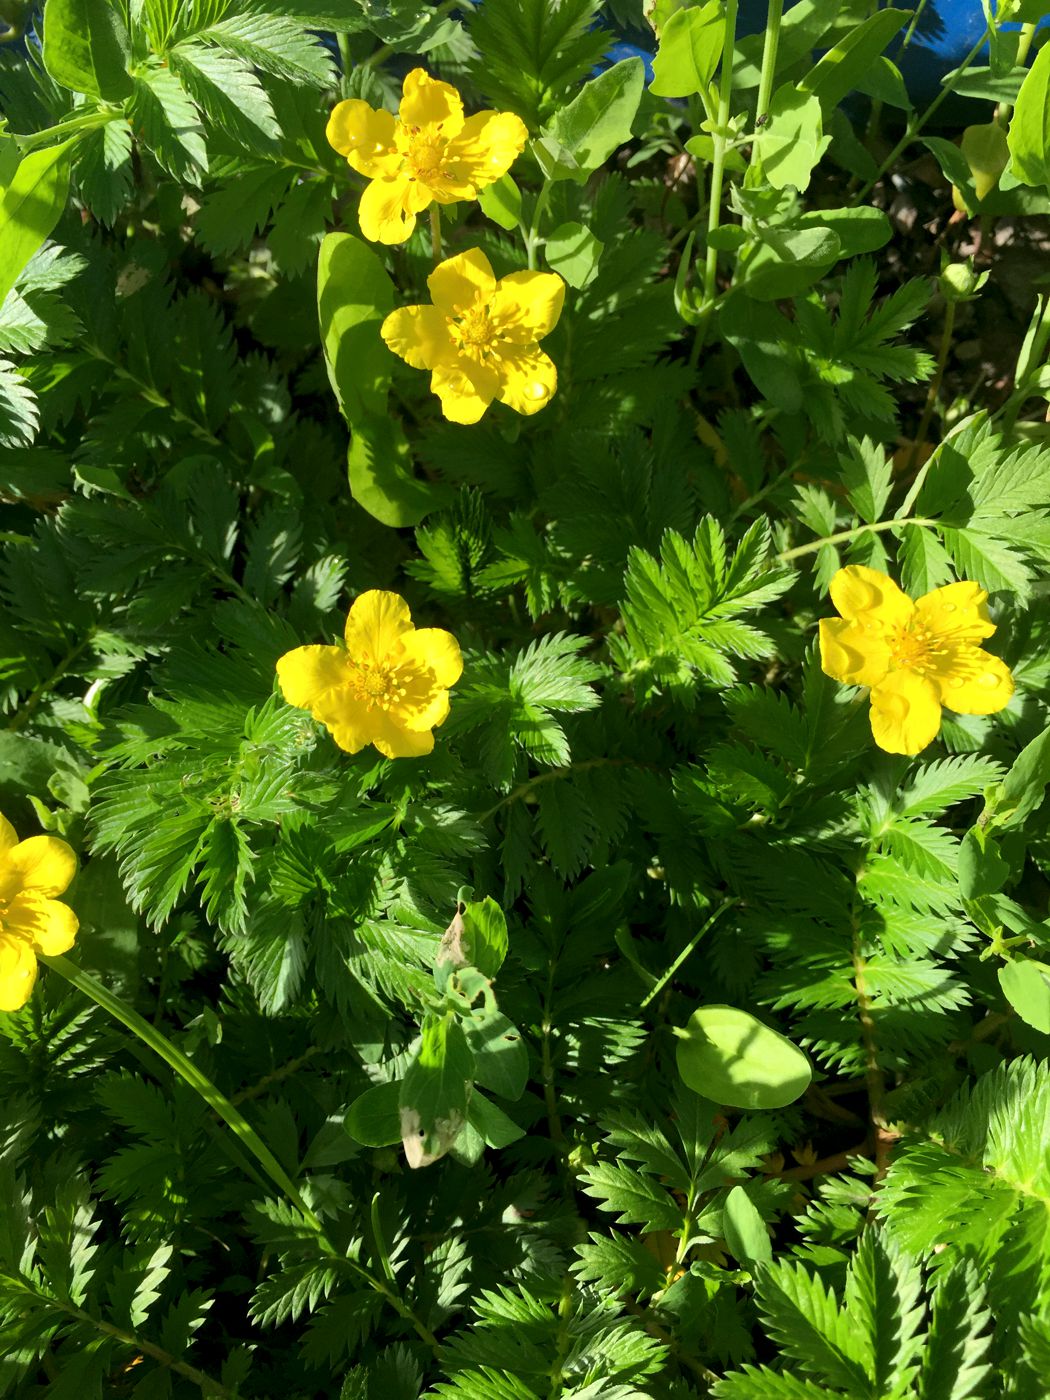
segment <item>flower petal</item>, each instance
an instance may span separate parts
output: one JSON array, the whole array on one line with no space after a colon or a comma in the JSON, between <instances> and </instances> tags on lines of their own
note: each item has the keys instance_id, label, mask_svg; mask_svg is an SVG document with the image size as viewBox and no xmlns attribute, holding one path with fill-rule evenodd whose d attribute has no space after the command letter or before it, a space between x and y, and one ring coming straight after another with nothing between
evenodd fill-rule
<instances>
[{"instance_id":1,"label":"flower petal","mask_svg":"<svg viewBox=\"0 0 1050 1400\"><path fill-rule=\"evenodd\" d=\"M433 78L423 68L414 68L404 78L399 114L400 121L407 126L420 128L432 139L449 139L457 135L464 125L463 104L459 93L452 85Z\"/></svg>"},{"instance_id":2,"label":"flower petal","mask_svg":"<svg viewBox=\"0 0 1050 1400\"><path fill-rule=\"evenodd\" d=\"M335 697L331 710L325 721L333 740L340 749L351 754L357 753L371 742L377 725L376 716L383 712L357 699L348 690Z\"/></svg>"},{"instance_id":3,"label":"flower petal","mask_svg":"<svg viewBox=\"0 0 1050 1400\"><path fill-rule=\"evenodd\" d=\"M329 143L337 152L345 156L353 169L371 178L394 175L400 168L402 157L395 144L396 118L384 109L375 110L361 99L348 99L337 104L330 115L326 129L326 136Z\"/></svg>"},{"instance_id":4,"label":"flower petal","mask_svg":"<svg viewBox=\"0 0 1050 1400\"><path fill-rule=\"evenodd\" d=\"M8 906L4 921L6 929L27 941L37 951L50 955L63 953L72 947L79 927L78 918L72 909L60 901L46 897L34 891L28 891L12 900Z\"/></svg>"},{"instance_id":5,"label":"flower petal","mask_svg":"<svg viewBox=\"0 0 1050 1400\"><path fill-rule=\"evenodd\" d=\"M64 840L42 834L20 842L5 853L4 863L7 868L8 878L18 877L18 890L32 890L45 897L57 896L66 889L75 875L77 863L75 853Z\"/></svg>"},{"instance_id":6,"label":"flower petal","mask_svg":"<svg viewBox=\"0 0 1050 1400\"><path fill-rule=\"evenodd\" d=\"M443 415L450 421L463 424L472 424L477 422L500 392L500 379L495 370L460 355L454 360L443 362L434 368L431 379L431 390L440 397Z\"/></svg>"},{"instance_id":7,"label":"flower petal","mask_svg":"<svg viewBox=\"0 0 1050 1400\"><path fill-rule=\"evenodd\" d=\"M398 722L396 717L383 711L378 711L380 717L372 736L372 742L377 750L387 758L416 757L431 753L434 747L434 736L429 729L417 731L410 730Z\"/></svg>"},{"instance_id":8,"label":"flower petal","mask_svg":"<svg viewBox=\"0 0 1050 1400\"><path fill-rule=\"evenodd\" d=\"M860 686L874 686L885 677L890 668L890 650L880 634L868 634L859 625L836 618L820 619L819 634L822 670L828 675L845 684Z\"/></svg>"},{"instance_id":9,"label":"flower petal","mask_svg":"<svg viewBox=\"0 0 1050 1400\"><path fill-rule=\"evenodd\" d=\"M842 617L849 621L874 622L883 626L896 628L907 625L914 613L915 605L887 575L866 566L850 565L838 571L831 580L829 591L832 601Z\"/></svg>"},{"instance_id":10,"label":"flower petal","mask_svg":"<svg viewBox=\"0 0 1050 1400\"><path fill-rule=\"evenodd\" d=\"M347 655L341 648L333 646L313 645L297 648L281 656L276 663L278 682L283 697L290 705L310 711L318 720L323 717L319 710L327 712L331 705L333 694L337 694L347 681Z\"/></svg>"},{"instance_id":11,"label":"flower petal","mask_svg":"<svg viewBox=\"0 0 1050 1400\"><path fill-rule=\"evenodd\" d=\"M433 369L441 360L455 355L456 349L450 334L446 316L434 306L418 305L397 309L387 316L379 331L389 349L416 369Z\"/></svg>"},{"instance_id":12,"label":"flower petal","mask_svg":"<svg viewBox=\"0 0 1050 1400\"><path fill-rule=\"evenodd\" d=\"M939 688L941 704L958 713L979 715L997 713L1008 704L1014 692L1014 682L1010 670L1000 658L972 645L964 644L950 650L947 657L938 666L935 678Z\"/></svg>"},{"instance_id":13,"label":"flower petal","mask_svg":"<svg viewBox=\"0 0 1050 1400\"><path fill-rule=\"evenodd\" d=\"M502 177L521 153L528 138L528 131L523 121L515 114L509 112L483 111L466 119L458 135L448 145L443 163L444 172L449 179L472 186L474 191L481 189Z\"/></svg>"},{"instance_id":14,"label":"flower petal","mask_svg":"<svg viewBox=\"0 0 1050 1400\"><path fill-rule=\"evenodd\" d=\"M415 213L406 207L406 199L412 186L407 176L399 174L392 177L372 180L362 193L358 206L358 219L362 235L370 241L391 245L402 243L409 238L415 225Z\"/></svg>"},{"instance_id":15,"label":"flower petal","mask_svg":"<svg viewBox=\"0 0 1050 1400\"><path fill-rule=\"evenodd\" d=\"M18 843L18 838L15 829L9 821L0 814L0 855Z\"/></svg>"},{"instance_id":16,"label":"flower petal","mask_svg":"<svg viewBox=\"0 0 1050 1400\"><path fill-rule=\"evenodd\" d=\"M412 630L410 610L404 599L396 593L380 590L370 590L358 596L350 608L345 627L345 637L348 654L353 661L375 667L388 666L399 661L403 653L401 637Z\"/></svg>"},{"instance_id":17,"label":"flower petal","mask_svg":"<svg viewBox=\"0 0 1050 1400\"><path fill-rule=\"evenodd\" d=\"M519 414L531 415L545 407L555 393L557 382L557 370L552 360L535 345L502 347L497 365L501 380L500 399Z\"/></svg>"},{"instance_id":18,"label":"flower petal","mask_svg":"<svg viewBox=\"0 0 1050 1400\"><path fill-rule=\"evenodd\" d=\"M532 271L520 271L508 275L500 281L492 298L490 313L501 334L517 343L535 343L549 333L557 323L564 303L565 285L561 277L555 274Z\"/></svg>"},{"instance_id":19,"label":"flower petal","mask_svg":"<svg viewBox=\"0 0 1050 1400\"><path fill-rule=\"evenodd\" d=\"M941 719L941 707L937 688L931 680L913 671L903 669L891 672L871 690L870 722L876 744L886 752L901 754L916 754L929 745L938 735Z\"/></svg>"},{"instance_id":20,"label":"flower petal","mask_svg":"<svg viewBox=\"0 0 1050 1400\"><path fill-rule=\"evenodd\" d=\"M37 974L37 959L29 943L17 937L0 933L0 1011L14 1011L23 1006L31 995Z\"/></svg>"},{"instance_id":21,"label":"flower petal","mask_svg":"<svg viewBox=\"0 0 1050 1400\"><path fill-rule=\"evenodd\" d=\"M470 249L439 264L428 277L428 285L434 305L450 316L455 316L480 302L487 303L496 291L497 284L489 261L481 249Z\"/></svg>"},{"instance_id":22,"label":"flower petal","mask_svg":"<svg viewBox=\"0 0 1050 1400\"><path fill-rule=\"evenodd\" d=\"M935 636L960 642L979 642L994 634L996 627L989 617L987 606L988 593L975 582L963 581L941 587L926 594L916 601L916 611L919 619Z\"/></svg>"},{"instance_id":23,"label":"flower petal","mask_svg":"<svg viewBox=\"0 0 1050 1400\"><path fill-rule=\"evenodd\" d=\"M455 684L462 674L463 666L461 650L454 636L445 630L434 628L422 628L414 631L404 638L404 652L407 659L432 673L436 685L446 688Z\"/></svg>"}]
</instances>

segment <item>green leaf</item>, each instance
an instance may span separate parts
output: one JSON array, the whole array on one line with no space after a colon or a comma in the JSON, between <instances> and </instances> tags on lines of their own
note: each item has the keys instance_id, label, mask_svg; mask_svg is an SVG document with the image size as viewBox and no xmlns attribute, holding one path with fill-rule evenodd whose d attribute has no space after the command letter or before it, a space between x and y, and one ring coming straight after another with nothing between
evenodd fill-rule
<instances>
[{"instance_id":1,"label":"green leaf","mask_svg":"<svg viewBox=\"0 0 1050 1400\"><path fill-rule=\"evenodd\" d=\"M642 1233L650 1233L660 1230L676 1230L682 1225L682 1213L671 1195L648 1176L621 1162L596 1164L585 1168L581 1174L585 1194L598 1200L601 1210L615 1213L619 1224L637 1224L643 1227Z\"/></svg>"},{"instance_id":2,"label":"green leaf","mask_svg":"<svg viewBox=\"0 0 1050 1400\"><path fill-rule=\"evenodd\" d=\"M728 1247L738 1262L747 1267L760 1263L769 1263L772 1259L772 1245L765 1223L743 1186L734 1186L729 1192L724 1205L723 1228Z\"/></svg>"},{"instance_id":3,"label":"green leaf","mask_svg":"<svg viewBox=\"0 0 1050 1400\"><path fill-rule=\"evenodd\" d=\"M889 9L877 12L850 30L848 36L829 50L800 82L800 90L818 97L825 116L829 115L853 88L883 52L891 40L910 17L909 12Z\"/></svg>"},{"instance_id":4,"label":"green leaf","mask_svg":"<svg viewBox=\"0 0 1050 1400\"><path fill-rule=\"evenodd\" d=\"M263 71L292 82L322 88L332 83L335 75L333 61L326 48L296 19L275 15L245 13L232 15L197 33L194 38L215 44Z\"/></svg>"},{"instance_id":5,"label":"green leaf","mask_svg":"<svg viewBox=\"0 0 1050 1400\"><path fill-rule=\"evenodd\" d=\"M434 490L410 474L411 453L400 422L387 414L387 399L394 361L378 330L394 303L394 287L378 256L363 242L348 234L332 233L323 240L318 264L318 306L321 334L330 381L351 430L348 465L351 490L355 500L385 525L397 526L414 525L442 502Z\"/></svg>"},{"instance_id":6,"label":"green leaf","mask_svg":"<svg viewBox=\"0 0 1050 1400\"><path fill-rule=\"evenodd\" d=\"M484 214L508 232L517 228L522 216L522 200L521 191L509 173L505 173L500 179L485 187L479 192L478 200Z\"/></svg>"},{"instance_id":7,"label":"green leaf","mask_svg":"<svg viewBox=\"0 0 1050 1400\"><path fill-rule=\"evenodd\" d=\"M993 801L993 821L998 828L1019 826L1042 801L1050 778L1050 728L1031 741L1020 753L1007 773Z\"/></svg>"},{"instance_id":8,"label":"green leaf","mask_svg":"<svg viewBox=\"0 0 1050 1400\"><path fill-rule=\"evenodd\" d=\"M717 1103L742 1109L765 1110L783 1107L799 1098L811 1081L812 1071L807 1058L793 1043L746 1012L724 1005L703 1006L693 1013L684 1031L678 1031L677 1066L683 1081L696 1092Z\"/></svg>"},{"instance_id":9,"label":"green leaf","mask_svg":"<svg viewBox=\"0 0 1050 1400\"><path fill-rule=\"evenodd\" d=\"M1050 968L1029 959L1017 957L999 967L998 978L1004 996L1021 1018L1028 1024L1043 1033L1050 1035Z\"/></svg>"},{"instance_id":10,"label":"green leaf","mask_svg":"<svg viewBox=\"0 0 1050 1400\"><path fill-rule=\"evenodd\" d=\"M400 1086L399 1101L401 1136L410 1167L427 1166L449 1151L466 1122L468 1102L475 1069L474 1057L460 1023L452 1011L440 1016L429 1014L422 1024L421 1044Z\"/></svg>"},{"instance_id":11,"label":"green leaf","mask_svg":"<svg viewBox=\"0 0 1050 1400\"><path fill-rule=\"evenodd\" d=\"M69 155L73 141L29 153L21 160L0 200L0 306L25 266L52 232L66 206L69 183Z\"/></svg>"},{"instance_id":12,"label":"green leaf","mask_svg":"<svg viewBox=\"0 0 1050 1400\"><path fill-rule=\"evenodd\" d=\"M131 56L130 40L119 7L108 0L46 0L44 16L43 64L50 76L62 86L70 90L99 97L108 102L119 102L131 94L134 85L128 72Z\"/></svg>"},{"instance_id":13,"label":"green leaf","mask_svg":"<svg viewBox=\"0 0 1050 1400\"><path fill-rule=\"evenodd\" d=\"M558 111L533 148L546 177L552 180L572 179L581 183L608 159L615 149L629 139L644 87L644 67L641 59L632 57L621 61L587 83L574 99Z\"/></svg>"},{"instance_id":14,"label":"green leaf","mask_svg":"<svg viewBox=\"0 0 1050 1400\"><path fill-rule=\"evenodd\" d=\"M508 939L506 917L494 899L487 897L481 901L467 903L462 911L463 935L463 951L468 963L479 969L488 978L494 978L502 965L508 950Z\"/></svg>"},{"instance_id":15,"label":"green leaf","mask_svg":"<svg viewBox=\"0 0 1050 1400\"><path fill-rule=\"evenodd\" d=\"M481 1136L488 1146L498 1149L505 1147L525 1136L524 1130L501 1109L476 1090L471 1095L467 1110L467 1121Z\"/></svg>"},{"instance_id":16,"label":"green leaf","mask_svg":"<svg viewBox=\"0 0 1050 1400\"><path fill-rule=\"evenodd\" d=\"M581 289L594 279L604 245L587 227L575 222L567 222L558 226L545 241L545 257L549 266L574 288Z\"/></svg>"},{"instance_id":17,"label":"green leaf","mask_svg":"<svg viewBox=\"0 0 1050 1400\"><path fill-rule=\"evenodd\" d=\"M402 1141L400 1105L400 1085L397 1081L373 1086L352 1102L346 1114L345 1127L349 1136L362 1145L376 1148L394 1145Z\"/></svg>"},{"instance_id":18,"label":"green leaf","mask_svg":"<svg viewBox=\"0 0 1050 1400\"><path fill-rule=\"evenodd\" d=\"M1050 185L1050 47L1044 45L1039 51L1021 86L1010 122L1007 136L1013 176L1024 184L1032 186Z\"/></svg>"},{"instance_id":19,"label":"green leaf","mask_svg":"<svg viewBox=\"0 0 1050 1400\"><path fill-rule=\"evenodd\" d=\"M249 66L242 60L219 50L199 43L183 43L168 51L168 65L185 89L213 122L247 145L258 145L261 136L264 143L273 142L281 133L269 98Z\"/></svg>"},{"instance_id":20,"label":"green leaf","mask_svg":"<svg viewBox=\"0 0 1050 1400\"><path fill-rule=\"evenodd\" d=\"M821 105L816 96L802 92L794 83L787 83L778 88L771 101L768 122L756 133L755 142L763 174L773 187L781 190L790 186L802 191L808 188L812 172L829 145L831 138L823 135ZM833 252L827 257L837 256L840 246L836 235Z\"/></svg>"},{"instance_id":21,"label":"green leaf","mask_svg":"<svg viewBox=\"0 0 1050 1400\"><path fill-rule=\"evenodd\" d=\"M133 129L161 166L176 179L198 186L208 163L207 149L196 106L173 73L160 63L147 66L139 65L134 76L134 92L127 110Z\"/></svg>"},{"instance_id":22,"label":"green leaf","mask_svg":"<svg viewBox=\"0 0 1050 1400\"><path fill-rule=\"evenodd\" d=\"M528 1081L529 1073L528 1053L518 1030L501 1012L476 1012L465 1024L466 1038L475 1058L474 1077L477 1083L507 1099L516 1100L520 1098Z\"/></svg>"},{"instance_id":23,"label":"green leaf","mask_svg":"<svg viewBox=\"0 0 1050 1400\"><path fill-rule=\"evenodd\" d=\"M691 96L706 90L718 67L723 48L724 14L721 0L710 0L700 8L692 7L676 10L662 29L658 51L653 62L653 79L648 90L656 96L676 98Z\"/></svg>"}]
</instances>

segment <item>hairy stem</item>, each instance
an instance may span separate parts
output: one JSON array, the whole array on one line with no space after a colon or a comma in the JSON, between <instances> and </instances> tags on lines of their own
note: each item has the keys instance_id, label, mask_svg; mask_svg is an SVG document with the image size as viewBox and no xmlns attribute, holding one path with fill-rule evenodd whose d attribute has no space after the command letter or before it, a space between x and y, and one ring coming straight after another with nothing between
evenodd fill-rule
<instances>
[{"instance_id":1,"label":"hairy stem","mask_svg":"<svg viewBox=\"0 0 1050 1400\"><path fill-rule=\"evenodd\" d=\"M442 261L443 254L440 215L440 205L432 203L429 210L429 216L431 239L432 257L435 267Z\"/></svg>"},{"instance_id":2,"label":"hairy stem","mask_svg":"<svg viewBox=\"0 0 1050 1400\"><path fill-rule=\"evenodd\" d=\"M902 522L922 527L930 527L937 523L932 519L918 518L905 522L895 519L854 527L778 553L775 557L778 562L784 562L819 551L824 545L848 542L868 532L877 533L901 527Z\"/></svg>"},{"instance_id":3,"label":"hairy stem","mask_svg":"<svg viewBox=\"0 0 1050 1400\"><path fill-rule=\"evenodd\" d=\"M708 225L708 240L720 225L722 196L728 136L727 131L730 115L737 8L737 0L727 0L722 55L718 113L713 135L714 153L712 165ZM704 290L705 305L712 302L715 295L717 270L717 251L709 242L706 255Z\"/></svg>"},{"instance_id":4,"label":"hairy stem","mask_svg":"<svg viewBox=\"0 0 1050 1400\"><path fill-rule=\"evenodd\" d=\"M925 440L938 398L952 341L956 314L956 301L952 299L946 302L945 317L938 352L935 373L929 386L923 411L906 464L904 473L905 477L913 470L918 453ZM925 477L917 479L902 506L902 517L912 508Z\"/></svg>"},{"instance_id":5,"label":"hairy stem","mask_svg":"<svg viewBox=\"0 0 1050 1400\"><path fill-rule=\"evenodd\" d=\"M764 40L758 94L756 104L756 129L768 116L776 68L783 4L783 0L769 0L767 24ZM752 147L750 163L757 177L761 177L762 165L758 152L759 146L757 142Z\"/></svg>"},{"instance_id":6,"label":"hairy stem","mask_svg":"<svg viewBox=\"0 0 1050 1400\"><path fill-rule=\"evenodd\" d=\"M738 898L730 898L722 903L708 918L698 931L641 1001L640 1006L643 1010L661 992L695 950L699 943L723 914L740 903Z\"/></svg>"},{"instance_id":7,"label":"hairy stem","mask_svg":"<svg viewBox=\"0 0 1050 1400\"><path fill-rule=\"evenodd\" d=\"M890 1132L885 1113L886 1086L884 1073L878 1060L876 1029L866 982L866 960L861 947L859 931L854 920L852 939L852 959L858 1016L865 1055L865 1074L875 1146L876 1182L880 1181L888 1169L890 1149L895 1136Z\"/></svg>"}]
</instances>

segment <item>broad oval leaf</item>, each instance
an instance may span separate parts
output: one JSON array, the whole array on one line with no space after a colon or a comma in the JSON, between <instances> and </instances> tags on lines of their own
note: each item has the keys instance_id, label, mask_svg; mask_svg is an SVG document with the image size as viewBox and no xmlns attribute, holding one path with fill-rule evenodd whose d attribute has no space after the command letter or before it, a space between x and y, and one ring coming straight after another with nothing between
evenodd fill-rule
<instances>
[{"instance_id":1,"label":"broad oval leaf","mask_svg":"<svg viewBox=\"0 0 1050 1400\"><path fill-rule=\"evenodd\" d=\"M782 1107L796 1100L810 1084L812 1072L807 1058L792 1042L745 1011L724 1005L711 1005L695 1010L684 1030L678 1031L677 1064L680 1075L689 1088L715 1103L742 1109L765 1110Z\"/></svg>"}]
</instances>

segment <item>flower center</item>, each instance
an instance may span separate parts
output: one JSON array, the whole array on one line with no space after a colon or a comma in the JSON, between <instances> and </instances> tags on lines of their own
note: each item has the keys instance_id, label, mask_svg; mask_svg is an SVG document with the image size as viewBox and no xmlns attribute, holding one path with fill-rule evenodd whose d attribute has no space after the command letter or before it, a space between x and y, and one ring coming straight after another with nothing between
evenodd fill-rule
<instances>
[{"instance_id":1,"label":"flower center","mask_svg":"<svg viewBox=\"0 0 1050 1400\"><path fill-rule=\"evenodd\" d=\"M455 319L452 324L453 333L461 347L468 347L484 350L491 346L491 342L495 339L497 331L491 320L486 305L468 310Z\"/></svg>"},{"instance_id":2,"label":"flower center","mask_svg":"<svg viewBox=\"0 0 1050 1400\"><path fill-rule=\"evenodd\" d=\"M891 663L894 668L911 670L921 675L933 669L934 659L944 650L936 645L937 638L926 628L919 623L891 630L887 638L890 647Z\"/></svg>"},{"instance_id":3,"label":"flower center","mask_svg":"<svg viewBox=\"0 0 1050 1400\"><path fill-rule=\"evenodd\" d=\"M350 672L350 686L355 698L371 707L376 707L386 710L401 700L405 693L405 687L400 683L396 673L383 667L373 669L365 664L351 663L349 668Z\"/></svg>"},{"instance_id":4,"label":"flower center","mask_svg":"<svg viewBox=\"0 0 1050 1400\"><path fill-rule=\"evenodd\" d=\"M408 141L407 162L415 178L425 183L441 175L443 158L445 153L445 141L435 140L419 135L419 127L407 127Z\"/></svg>"}]
</instances>

